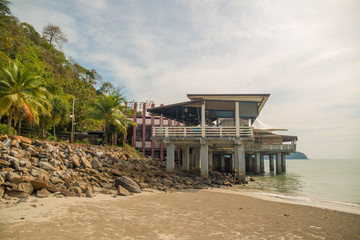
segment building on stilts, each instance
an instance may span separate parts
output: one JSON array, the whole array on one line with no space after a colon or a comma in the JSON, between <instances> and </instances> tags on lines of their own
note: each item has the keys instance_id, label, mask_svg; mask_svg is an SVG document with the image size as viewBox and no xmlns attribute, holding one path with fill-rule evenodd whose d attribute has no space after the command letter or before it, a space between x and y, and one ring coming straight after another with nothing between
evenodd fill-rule
<instances>
[{"instance_id":1,"label":"building on stilts","mask_svg":"<svg viewBox=\"0 0 360 240\"><path fill-rule=\"evenodd\" d=\"M146 111L151 114L151 118L143 112L142 126L142 140L137 147L136 138L132 137L133 145L144 152L148 151L151 156L157 155L162 160L166 154L166 167L169 172L173 171L176 163L186 170L200 169L201 176L207 177L209 171L233 172L236 168L237 180L245 181L246 173L252 172L256 174L264 172L264 157L269 158L269 170L279 174L286 171L286 155L296 151L296 145L297 137L272 133L276 131L282 131L287 130L269 127L258 119L259 114L271 94L188 94L189 101L155 107L154 105ZM136 127L133 131L136 133Z\"/></svg>"}]
</instances>

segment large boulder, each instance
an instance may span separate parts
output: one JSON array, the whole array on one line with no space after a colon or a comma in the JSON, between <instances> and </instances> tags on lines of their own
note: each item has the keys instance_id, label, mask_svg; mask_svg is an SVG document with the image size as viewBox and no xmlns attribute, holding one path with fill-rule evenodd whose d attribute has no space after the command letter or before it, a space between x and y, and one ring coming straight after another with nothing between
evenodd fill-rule
<instances>
[{"instance_id":1,"label":"large boulder","mask_svg":"<svg viewBox=\"0 0 360 240\"><path fill-rule=\"evenodd\" d=\"M35 191L41 190L42 189L47 188L48 184L44 181L38 180L33 180L29 183L31 183Z\"/></svg>"},{"instance_id":2,"label":"large boulder","mask_svg":"<svg viewBox=\"0 0 360 240\"><path fill-rule=\"evenodd\" d=\"M30 183L20 183L14 188L13 189L13 190L20 191L24 192L28 194L32 194L32 193L34 189L32 184Z\"/></svg>"},{"instance_id":3,"label":"large boulder","mask_svg":"<svg viewBox=\"0 0 360 240\"><path fill-rule=\"evenodd\" d=\"M115 180L115 186L117 189L119 185L123 187L129 191L129 192L134 193L141 193L141 189L139 185L134 181L128 177L124 176L123 176L116 179Z\"/></svg>"}]
</instances>

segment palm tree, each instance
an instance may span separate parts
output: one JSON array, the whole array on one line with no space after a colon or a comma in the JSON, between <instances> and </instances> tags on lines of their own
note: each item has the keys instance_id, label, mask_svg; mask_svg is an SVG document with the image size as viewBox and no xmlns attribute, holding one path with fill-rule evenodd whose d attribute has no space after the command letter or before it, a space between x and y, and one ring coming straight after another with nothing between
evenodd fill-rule
<instances>
[{"instance_id":1,"label":"palm tree","mask_svg":"<svg viewBox=\"0 0 360 240\"><path fill-rule=\"evenodd\" d=\"M125 107L121 105L125 100L123 96L117 92L113 91L114 92L108 92L105 94L100 96L97 100L92 106L92 110L89 114L89 118L90 117L97 120L104 120L104 141L107 145L107 141L108 129L109 125L112 124L121 132L123 132L126 136L126 128L128 124L136 124L127 119L125 115ZM125 127L125 132L124 130Z\"/></svg>"},{"instance_id":2,"label":"palm tree","mask_svg":"<svg viewBox=\"0 0 360 240\"><path fill-rule=\"evenodd\" d=\"M70 107L68 101L64 97L57 95L52 97L51 102L53 107L51 111L51 116L53 124L53 137L55 142L56 136L56 134L55 129L56 125L60 120L65 118L70 112Z\"/></svg>"},{"instance_id":3,"label":"palm tree","mask_svg":"<svg viewBox=\"0 0 360 240\"><path fill-rule=\"evenodd\" d=\"M51 111L50 94L42 85L44 80L38 76L31 74L31 72L21 66L19 61L15 60L14 62L10 61L8 62L8 66L1 69L0 74L0 114L8 114L8 134L11 135L10 131L13 118L14 118L14 129L16 126L18 116L23 114L29 123L33 123L38 124L39 120L39 115L48 113Z\"/></svg>"}]
</instances>

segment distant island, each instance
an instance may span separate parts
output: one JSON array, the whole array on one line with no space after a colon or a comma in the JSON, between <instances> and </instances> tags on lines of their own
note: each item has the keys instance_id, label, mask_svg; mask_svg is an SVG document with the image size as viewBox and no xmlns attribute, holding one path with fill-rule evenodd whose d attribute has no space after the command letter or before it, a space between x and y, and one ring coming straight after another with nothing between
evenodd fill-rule
<instances>
[{"instance_id":1,"label":"distant island","mask_svg":"<svg viewBox=\"0 0 360 240\"><path fill-rule=\"evenodd\" d=\"M286 156L286 158L287 160L292 159L308 159L308 158L304 153L300 152L295 152L297 153L291 153L291 154Z\"/></svg>"}]
</instances>

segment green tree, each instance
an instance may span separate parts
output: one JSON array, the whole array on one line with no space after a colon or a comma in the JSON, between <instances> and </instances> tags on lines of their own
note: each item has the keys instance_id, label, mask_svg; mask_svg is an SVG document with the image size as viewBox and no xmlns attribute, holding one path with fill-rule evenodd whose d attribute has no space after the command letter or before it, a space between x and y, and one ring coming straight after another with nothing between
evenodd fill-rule
<instances>
[{"instance_id":1,"label":"green tree","mask_svg":"<svg viewBox=\"0 0 360 240\"><path fill-rule=\"evenodd\" d=\"M54 142L56 138L56 131L55 133L56 124L58 124L59 123L61 119L65 120L67 116L68 117L70 113L70 105L66 98L57 95L52 97L51 102L52 106L51 115L53 126L53 132Z\"/></svg>"},{"instance_id":2,"label":"green tree","mask_svg":"<svg viewBox=\"0 0 360 240\"><path fill-rule=\"evenodd\" d=\"M95 103L92 104L92 109L89 114L89 118L90 117L97 120L104 120L104 141L107 145L108 132L108 128L110 124L114 125L118 130L122 132L126 132L125 126L133 121L127 120L126 116L124 112L125 107L121 105L125 102L125 98L118 92L112 91L100 96Z\"/></svg>"},{"instance_id":3,"label":"green tree","mask_svg":"<svg viewBox=\"0 0 360 240\"><path fill-rule=\"evenodd\" d=\"M16 61L9 61L8 66L1 69L0 88L0 113L7 114L8 116L8 134L11 134L10 130L13 118L14 118L14 128L15 128L19 116L25 115L27 122L38 124L40 115L51 112L50 93L42 86L43 82L42 78L33 74L25 68L21 66L19 61L15 60Z\"/></svg>"}]
</instances>

